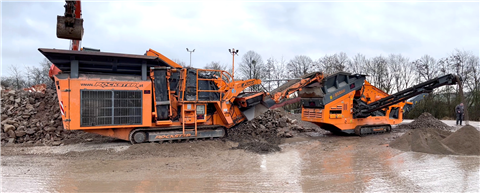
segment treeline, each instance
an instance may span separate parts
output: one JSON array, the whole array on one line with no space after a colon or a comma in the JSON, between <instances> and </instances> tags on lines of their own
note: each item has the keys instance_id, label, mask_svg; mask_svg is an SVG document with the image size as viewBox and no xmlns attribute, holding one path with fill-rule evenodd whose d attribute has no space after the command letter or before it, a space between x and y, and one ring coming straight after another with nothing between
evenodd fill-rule
<instances>
[{"instance_id":1,"label":"treeline","mask_svg":"<svg viewBox=\"0 0 480 193\"><path fill-rule=\"evenodd\" d=\"M263 86L251 87L255 91L260 91L264 89L270 91L284 83L283 79L297 78L311 72L320 71L328 75L341 71L368 75L367 81L386 92L392 94L433 78L448 74L459 75L464 80L460 83L465 93L465 105L468 109L470 120L480 120L480 70L479 57L467 51L455 50L449 55L437 59L428 55L412 59L399 54L381 55L369 58L362 54L357 54L349 58L346 53L342 52L325 56L315 59L305 55L299 55L289 60L271 57L264 61L260 54L253 51L249 51L242 55L240 61L235 68L235 78L247 79L278 80L276 81L263 81ZM407 115L407 118L414 118L424 112L428 112L438 118L449 118L454 119L455 115L454 109L461 101L458 85L444 86L436 89ZM206 64L205 68L232 71L225 65L219 65L219 61ZM288 110L298 108L300 104L293 104L288 106Z\"/></svg>"},{"instance_id":2,"label":"treeline","mask_svg":"<svg viewBox=\"0 0 480 193\"><path fill-rule=\"evenodd\" d=\"M53 81L48 77L49 70L52 63L46 59L45 59L40 63L40 67L30 66L24 68L17 65L10 65L6 68L10 71L10 76L4 76L6 72L3 72L3 76L1 77L0 84L3 89L20 89L30 87L34 85L41 84L46 84L49 88Z\"/></svg>"}]
</instances>

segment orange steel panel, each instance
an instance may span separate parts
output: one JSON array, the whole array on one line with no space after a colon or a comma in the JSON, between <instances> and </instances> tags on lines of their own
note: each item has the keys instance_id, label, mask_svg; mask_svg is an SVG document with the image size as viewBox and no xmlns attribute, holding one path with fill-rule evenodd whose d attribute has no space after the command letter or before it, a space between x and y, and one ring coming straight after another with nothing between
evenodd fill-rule
<instances>
[{"instance_id":1,"label":"orange steel panel","mask_svg":"<svg viewBox=\"0 0 480 193\"><path fill-rule=\"evenodd\" d=\"M60 108L60 112L62 115L62 120L64 129L69 130L71 130L70 121L70 114L69 107L70 109L69 98L69 93L67 89L69 89L69 80L71 79L58 79L58 78L54 76L55 84L57 92L57 96Z\"/></svg>"},{"instance_id":2,"label":"orange steel panel","mask_svg":"<svg viewBox=\"0 0 480 193\"><path fill-rule=\"evenodd\" d=\"M148 56L156 56L162 60L166 63L175 68L183 68L182 66L176 63L160 53L154 50L150 49L146 52L147 57Z\"/></svg>"},{"instance_id":3,"label":"orange steel panel","mask_svg":"<svg viewBox=\"0 0 480 193\"><path fill-rule=\"evenodd\" d=\"M168 126L172 125L173 122L170 120L166 120L168 121L156 121L156 125L162 126L163 125L167 125Z\"/></svg>"}]
</instances>

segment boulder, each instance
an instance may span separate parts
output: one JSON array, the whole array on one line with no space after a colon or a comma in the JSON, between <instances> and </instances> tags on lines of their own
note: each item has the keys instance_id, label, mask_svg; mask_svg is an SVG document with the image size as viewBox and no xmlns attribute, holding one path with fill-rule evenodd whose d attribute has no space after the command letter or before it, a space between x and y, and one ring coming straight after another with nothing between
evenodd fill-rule
<instances>
[{"instance_id":1,"label":"boulder","mask_svg":"<svg viewBox=\"0 0 480 193\"><path fill-rule=\"evenodd\" d=\"M3 129L5 133L8 133L8 131L13 130L15 130L15 126L13 125L5 124Z\"/></svg>"},{"instance_id":2,"label":"boulder","mask_svg":"<svg viewBox=\"0 0 480 193\"><path fill-rule=\"evenodd\" d=\"M15 138L16 136L16 135L14 131L15 130L9 130L7 133L10 138Z\"/></svg>"},{"instance_id":3,"label":"boulder","mask_svg":"<svg viewBox=\"0 0 480 193\"><path fill-rule=\"evenodd\" d=\"M60 141L54 141L53 143L52 141L52 146L58 146L62 144L62 142Z\"/></svg>"},{"instance_id":4,"label":"boulder","mask_svg":"<svg viewBox=\"0 0 480 193\"><path fill-rule=\"evenodd\" d=\"M22 137L26 135L26 132L22 130L20 131L15 132L16 136L18 137Z\"/></svg>"},{"instance_id":5,"label":"boulder","mask_svg":"<svg viewBox=\"0 0 480 193\"><path fill-rule=\"evenodd\" d=\"M30 135L35 133L36 131L33 129L27 129L25 132Z\"/></svg>"},{"instance_id":6,"label":"boulder","mask_svg":"<svg viewBox=\"0 0 480 193\"><path fill-rule=\"evenodd\" d=\"M24 131L25 130L25 126L20 126L15 129L18 131Z\"/></svg>"},{"instance_id":7,"label":"boulder","mask_svg":"<svg viewBox=\"0 0 480 193\"><path fill-rule=\"evenodd\" d=\"M16 121L11 118L8 118L4 121L2 121L3 124L3 122L7 124L11 124L12 125L16 123Z\"/></svg>"},{"instance_id":8,"label":"boulder","mask_svg":"<svg viewBox=\"0 0 480 193\"><path fill-rule=\"evenodd\" d=\"M44 130L48 132L51 132L56 130L56 128L55 127L47 126L48 127L44 127Z\"/></svg>"}]
</instances>

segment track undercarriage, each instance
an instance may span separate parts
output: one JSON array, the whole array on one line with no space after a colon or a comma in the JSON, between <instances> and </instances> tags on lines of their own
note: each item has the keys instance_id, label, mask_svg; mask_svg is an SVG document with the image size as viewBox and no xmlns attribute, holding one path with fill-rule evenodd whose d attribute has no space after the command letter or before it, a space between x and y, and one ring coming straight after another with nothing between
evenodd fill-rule
<instances>
[{"instance_id":1,"label":"track undercarriage","mask_svg":"<svg viewBox=\"0 0 480 193\"><path fill-rule=\"evenodd\" d=\"M180 141L199 140L221 138L226 136L226 131L224 127L218 126L205 126L203 127L198 127L196 131L194 128L186 128L184 132L182 129L174 129L164 130L152 128L138 128L131 131L129 137L129 141L133 144L143 143L148 142L152 143L157 142L159 143L166 142L172 143L174 141L182 142Z\"/></svg>"},{"instance_id":2,"label":"track undercarriage","mask_svg":"<svg viewBox=\"0 0 480 193\"><path fill-rule=\"evenodd\" d=\"M361 136L376 134L387 133L391 132L391 125L360 125L362 126L357 126L354 130L355 134Z\"/></svg>"}]
</instances>

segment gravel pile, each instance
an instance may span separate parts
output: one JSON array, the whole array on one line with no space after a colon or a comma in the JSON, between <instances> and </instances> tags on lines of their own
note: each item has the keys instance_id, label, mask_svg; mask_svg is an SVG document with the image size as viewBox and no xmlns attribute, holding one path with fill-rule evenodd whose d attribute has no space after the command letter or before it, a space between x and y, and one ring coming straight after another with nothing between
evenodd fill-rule
<instances>
[{"instance_id":1,"label":"gravel pile","mask_svg":"<svg viewBox=\"0 0 480 193\"><path fill-rule=\"evenodd\" d=\"M448 131L452 130L452 128L441 121L437 119L429 113L426 112L422 114L416 119L410 123L406 124L401 124L395 129L406 129L406 130L422 128L433 128Z\"/></svg>"}]
</instances>

